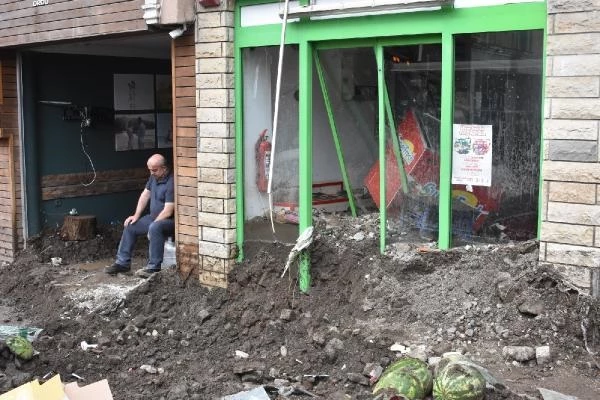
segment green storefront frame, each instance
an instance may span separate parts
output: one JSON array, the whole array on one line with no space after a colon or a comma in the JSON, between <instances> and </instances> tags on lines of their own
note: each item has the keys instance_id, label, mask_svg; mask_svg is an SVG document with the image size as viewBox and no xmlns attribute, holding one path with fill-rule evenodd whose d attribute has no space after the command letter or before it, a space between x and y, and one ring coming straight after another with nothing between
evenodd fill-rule
<instances>
[{"instance_id":1,"label":"green storefront frame","mask_svg":"<svg viewBox=\"0 0 600 400\"><path fill-rule=\"evenodd\" d=\"M372 46L376 51L378 67L378 92L382 93L384 85L382 62L382 47L388 45L442 43L442 96L440 140L439 227L438 245L440 249L447 249L451 246L452 234L451 186L453 105L454 97L454 36L460 34L533 30L542 30L546 37L547 2L524 2L504 5L468 8L449 8L440 10L310 21L304 19L287 25L285 43L299 46L299 211L299 232L312 225L312 125L311 121L312 99L313 52L318 49L366 46ZM266 3L257 1L241 0L236 4L235 23L235 50L236 150L236 171L237 193L244 194L243 109L242 81L243 77L242 49L247 48L280 45L281 24L241 27L241 7ZM237 243L243 258L244 196L240 194L237 198ZM306 254L301 261L300 276L301 291L307 291L310 286L309 260ZM380 186L383 195L385 189L385 161L385 138L380 134L379 147L381 178ZM385 247L386 219L386 208L380 207L380 248L383 253ZM379 131L384 132L385 112L383 96L379 96ZM545 75L545 58L541 75Z\"/></svg>"}]
</instances>

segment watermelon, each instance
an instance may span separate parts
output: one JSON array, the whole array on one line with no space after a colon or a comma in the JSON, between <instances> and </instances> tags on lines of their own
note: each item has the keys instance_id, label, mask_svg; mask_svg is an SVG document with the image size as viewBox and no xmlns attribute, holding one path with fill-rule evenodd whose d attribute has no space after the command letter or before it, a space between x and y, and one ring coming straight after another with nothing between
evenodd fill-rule
<instances>
[{"instance_id":1,"label":"watermelon","mask_svg":"<svg viewBox=\"0 0 600 400\"><path fill-rule=\"evenodd\" d=\"M385 389L396 393L410 399L421 399L432 391L433 378L426 363L418 359L409 357L405 357L389 366L384 372L377 383L374 388L374 395Z\"/></svg>"},{"instance_id":2,"label":"watermelon","mask_svg":"<svg viewBox=\"0 0 600 400\"><path fill-rule=\"evenodd\" d=\"M20 336L12 336L7 338L5 342L9 349L13 353L18 357L25 360L28 360L32 358L34 350L32 345L27 339Z\"/></svg>"},{"instance_id":3,"label":"watermelon","mask_svg":"<svg viewBox=\"0 0 600 400\"><path fill-rule=\"evenodd\" d=\"M382 375L373 390L374 395L383 394L389 399L391 398L400 396L408 400L421 400L425 395L422 388L422 384L416 376L409 371L403 370L396 370L390 373Z\"/></svg>"},{"instance_id":4,"label":"watermelon","mask_svg":"<svg viewBox=\"0 0 600 400\"><path fill-rule=\"evenodd\" d=\"M441 368L434 380L433 387L433 398L436 400L483 400L485 394L486 382L483 376L476 368L457 362L451 361Z\"/></svg>"}]
</instances>

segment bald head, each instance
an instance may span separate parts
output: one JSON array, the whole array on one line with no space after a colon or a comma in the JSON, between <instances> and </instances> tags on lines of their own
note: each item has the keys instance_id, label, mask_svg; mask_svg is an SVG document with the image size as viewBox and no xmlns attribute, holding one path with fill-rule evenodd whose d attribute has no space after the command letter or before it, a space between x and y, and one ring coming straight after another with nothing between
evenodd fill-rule
<instances>
[{"instance_id":1,"label":"bald head","mask_svg":"<svg viewBox=\"0 0 600 400\"><path fill-rule=\"evenodd\" d=\"M166 165L166 159L160 154L154 154L148 159L147 164L148 169L151 175L158 179L163 178L168 172Z\"/></svg>"}]
</instances>

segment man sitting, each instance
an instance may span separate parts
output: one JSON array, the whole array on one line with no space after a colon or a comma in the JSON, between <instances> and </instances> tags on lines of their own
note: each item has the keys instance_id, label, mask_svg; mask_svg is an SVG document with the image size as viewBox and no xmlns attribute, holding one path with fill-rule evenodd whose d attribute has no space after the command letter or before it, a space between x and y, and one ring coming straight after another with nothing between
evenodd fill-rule
<instances>
[{"instance_id":1,"label":"man sitting","mask_svg":"<svg viewBox=\"0 0 600 400\"><path fill-rule=\"evenodd\" d=\"M148 159L147 164L150 176L148 181L138 200L134 215L127 217L124 222L124 229L119 246L115 263L109 267L105 268L106 273L112 275L130 271L132 253L138 236L147 235L149 240L149 259L146 267L137 271L136 276L148 277L153 273L160 271L164 253L164 243L166 239L174 234L174 183L172 174L166 164L165 158L159 154L154 154ZM141 216L149 202L150 206L150 214Z\"/></svg>"}]
</instances>

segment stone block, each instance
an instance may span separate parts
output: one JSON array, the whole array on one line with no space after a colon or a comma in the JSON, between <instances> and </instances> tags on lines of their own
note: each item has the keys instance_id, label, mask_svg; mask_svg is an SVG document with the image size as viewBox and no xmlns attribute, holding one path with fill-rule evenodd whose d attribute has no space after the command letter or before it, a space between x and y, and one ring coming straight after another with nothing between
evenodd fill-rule
<instances>
[{"instance_id":1,"label":"stone block","mask_svg":"<svg viewBox=\"0 0 600 400\"><path fill-rule=\"evenodd\" d=\"M595 234L594 239L595 237L594 246L596 247L600 247L600 227L595 227Z\"/></svg>"},{"instance_id":2,"label":"stone block","mask_svg":"<svg viewBox=\"0 0 600 400\"><path fill-rule=\"evenodd\" d=\"M562 181L588 183L600 183L600 164L594 163L581 163L557 161L550 161L545 162L542 170L544 179L550 181Z\"/></svg>"},{"instance_id":3,"label":"stone block","mask_svg":"<svg viewBox=\"0 0 600 400\"><path fill-rule=\"evenodd\" d=\"M558 161L596 162L598 160L597 141L561 140L550 140L548 148L548 159Z\"/></svg>"},{"instance_id":4,"label":"stone block","mask_svg":"<svg viewBox=\"0 0 600 400\"><path fill-rule=\"evenodd\" d=\"M205 197L200 199L200 211L207 213L216 213L220 214L224 213L224 202L229 201L224 199L212 198Z\"/></svg>"},{"instance_id":5,"label":"stone block","mask_svg":"<svg viewBox=\"0 0 600 400\"><path fill-rule=\"evenodd\" d=\"M600 10L600 0L548 0L548 13L573 12L577 11Z\"/></svg>"},{"instance_id":6,"label":"stone block","mask_svg":"<svg viewBox=\"0 0 600 400\"><path fill-rule=\"evenodd\" d=\"M232 184L236 182L236 170L234 169L224 169L223 172L223 179L225 183L232 183Z\"/></svg>"},{"instance_id":7,"label":"stone block","mask_svg":"<svg viewBox=\"0 0 600 400\"><path fill-rule=\"evenodd\" d=\"M568 206L564 203L553 202L551 200L548 204L548 215L547 217L549 222L558 222L585 225L600 225L600 205L569 204Z\"/></svg>"},{"instance_id":8,"label":"stone block","mask_svg":"<svg viewBox=\"0 0 600 400\"><path fill-rule=\"evenodd\" d=\"M230 154L224 153L208 153L198 152L198 167L223 168L233 168L234 166L231 160Z\"/></svg>"},{"instance_id":9,"label":"stone block","mask_svg":"<svg viewBox=\"0 0 600 400\"><path fill-rule=\"evenodd\" d=\"M225 138L230 137L230 123L222 122L217 123L200 123L198 129L198 133L200 137ZM214 109L209 109L211 114L215 111L214 115L220 114L219 118L223 118L223 114L222 110ZM204 110L203 108L199 110Z\"/></svg>"},{"instance_id":10,"label":"stone block","mask_svg":"<svg viewBox=\"0 0 600 400\"><path fill-rule=\"evenodd\" d=\"M207 42L205 43L198 43L195 47L195 53L197 59L208 58L222 57L223 55L222 51L223 47L223 42Z\"/></svg>"},{"instance_id":11,"label":"stone block","mask_svg":"<svg viewBox=\"0 0 600 400\"><path fill-rule=\"evenodd\" d=\"M575 55L553 56L553 63L552 76L595 76L600 75L600 54L588 54L584 55Z\"/></svg>"},{"instance_id":12,"label":"stone block","mask_svg":"<svg viewBox=\"0 0 600 400\"><path fill-rule=\"evenodd\" d=\"M568 55L591 54L600 53L600 33L595 32L593 33L581 33L575 34L553 35L548 35L547 51L549 55ZM548 71L552 71L552 67L546 70Z\"/></svg>"},{"instance_id":13,"label":"stone block","mask_svg":"<svg viewBox=\"0 0 600 400\"><path fill-rule=\"evenodd\" d=\"M201 27L198 30L196 41L197 43L216 42L224 42L233 41L233 29L229 27L221 27L205 28Z\"/></svg>"},{"instance_id":14,"label":"stone block","mask_svg":"<svg viewBox=\"0 0 600 400\"><path fill-rule=\"evenodd\" d=\"M206 226L222 228L231 229L235 226L235 214L222 214L203 212L198 212L198 222L199 226Z\"/></svg>"},{"instance_id":15,"label":"stone block","mask_svg":"<svg viewBox=\"0 0 600 400\"><path fill-rule=\"evenodd\" d=\"M226 107L229 103L229 90L220 88L218 89L203 89L199 90L198 107L208 107L212 108L217 107Z\"/></svg>"},{"instance_id":16,"label":"stone block","mask_svg":"<svg viewBox=\"0 0 600 400\"><path fill-rule=\"evenodd\" d=\"M589 204L596 204L596 184L588 184L568 182L549 182L549 201L563 202Z\"/></svg>"},{"instance_id":17,"label":"stone block","mask_svg":"<svg viewBox=\"0 0 600 400\"><path fill-rule=\"evenodd\" d=\"M199 140L199 145L198 149L200 152L217 153L224 153L224 140L220 138L200 137Z\"/></svg>"},{"instance_id":18,"label":"stone block","mask_svg":"<svg viewBox=\"0 0 600 400\"><path fill-rule=\"evenodd\" d=\"M223 79L223 74L219 73L203 73L196 76L196 83L198 88L203 89L220 89L224 88Z\"/></svg>"},{"instance_id":19,"label":"stone block","mask_svg":"<svg viewBox=\"0 0 600 400\"><path fill-rule=\"evenodd\" d=\"M600 77L596 76L597 77L546 77L546 96L551 97L560 97L564 98L575 97L598 97L600 94ZM600 34L598 39L600 42Z\"/></svg>"},{"instance_id":20,"label":"stone block","mask_svg":"<svg viewBox=\"0 0 600 400\"><path fill-rule=\"evenodd\" d=\"M224 139L222 140L223 152L228 153L235 153L235 139L233 138L229 138L231 139Z\"/></svg>"},{"instance_id":21,"label":"stone block","mask_svg":"<svg viewBox=\"0 0 600 400\"><path fill-rule=\"evenodd\" d=\"M216 123L223 122L223 114L222 109L218 108L196 108L196 119L200 126L206 123ZM211 136L218 137L220 136L209 135L205 134L202 136L209 137ZM200 127L198 130L200 136Z\"/></svg>"},{"instance_id":22,"label":"stone block","mask_svg":"<svg viewBox=\"0 0 600 400\"><path fill-rule=\"evenodd\" d=\"M237 203L236 199L226 199L228 200L224 200L224 213L229 214L235 214L237 209Z\"/></svg>"},{"instance_id":23,"label":"stone block","mask_svg":"<svg viewBox=\"0 0 600 400\"><path fill-rule=\"evenodd\" d=\"M199 168L199 181L205 183L210 183L225 184L223 177L223 173L224 169L216 168ZM207 196L210 197L218 197L222 198L222 196Z\"/></svg>"},{"instance_id":24,"label":"stone block","mask_svg":"<svg viewBox=\"0 0 600 400\"><path fill-rule=\"evenodd\" d=\"M202 269L199 273L199 283L204 286L210 287L227 288L227 275L225 274L217 273L209 271L202 271Z\"/></svg>"},{"instance_id":25,"label":"stone block","mask_svg":"<svg viewBox=\"0 0 600 400\"><path fill-rule=\"evenodd\" d=\"M552 99L552 118L578 119L600 119L600 98L589 99ZM600 62L599 58L598 62Z\"/></svg>"},{"instance_id":26,"label":"stone block","mask_svg":"<svg viewBox=\"0 0 600 400\"><path fill-rule=\"evenodd\" d=\"M543 267L549 267L556 271L559 276L567 282L577 287L585 290L589 290L591 276L590 269L581 266L566 264L561 264L560 261L554 262L550 262L550 256L548 256L546 262L539 264Z\"/></svg>"},{"instance_id":27,"label":"stone block","mask_svg":"<svg viewBox=\"0 0 600 400\"><path fill-rule=\"evenodd\" d=\"M229 11L222 11L220 17L220 22L221 26L235 27L234 26L234 13Z\"/></svg>"},{"instance_id":28,"label":"stone block","mask_svg":"<svg viewBox=\"0 0 600 400\"><path fill-rule=\"evenodd\" d=\"M201 240L206 241L220 243L225 243L224 238L225 240L225 229L221 228L205 227L201 227Z\"/></svg>"},{"instance_id":29,"label":"stone block","mask_svg":"<svg viewBox=\"0 0 600 400\"><path fill-rule=\"evenodd\" d=\"M544 139L562 139L585 140L597 140L598 136L598 121L588 120L553 120L552 119L544 121Z\"/></svg>"},{"instance_id":30,"label":"stone block","mask_svg":"<svg viewBox=\"0 0 600 400\"><path fill-rule=\"evenodd\" d=\"M555 15L554 30L555 34L567 33L590 32L596 32L600 31L600 11L585 11L579 12L563 13Z\"/></svg>"},{"instance_id":31,"label":"stone block","mask_svg":"<svg viewBox=\"0 0 600 400\"><path fill-rule=\"evenodd\" d=\"M224 199L232 197L231 190L233 185L229 184L221 183L215 183L201 182L198 186L198 192L199 196L203 197L220 198ZM222 171L221 173L221 180L222 178Z\"/></svg>"},{"instance_id":32,"label":"stone block","mask_svg":"<svg viewBox=\"0 0 600 400\"><path fill-rule=\"evenodd\" d=\"M582 274L579 270L577 277L582 280L578 286L586 285L589 286L590 273L588 268L594 266L596 261L600 256L600 248L552 243L547 243L547 248L546 261L554 263L565 264L581 267L589 267L587 268L583 268L586 272Z\"/></svg>"},{"instance_id":33,"label":"stone block","mask_svg":"<svg viewBox=\"0 0 600 400\"><path fill-rule=\"evenodd\" d=\"M233 59L231 58L219 57L221 58L205 58L198 60L198 66L197 73L233 73Z\"/></svg>"},{"instance_id":34,"label":"stone block","mask_svg":"<svg viewBox=\"0 0 600 400\"><path fill-rule=\"evenodd\" d=\"M547 218L547 208L549 192L549 186L550 182L546 181L543 181L542 186L542 193L541 216L542 220L546 220Z\"/></svg>"},{"instance_id":35,"label":"stone block","mask_svg":"<svg viewBox=\"0 0 600 400\"><path fill-rule=\"evenodd\" d=\"M221 21L221 11L214 11L212 12L208 12L198 13L196 19L197 26L202 27L201 29L208 28L217 28L225 26Z\"/></svg>"},{"instance_id":36,"label":"stone block","mask_svg":"<svg viewBox=\"0 0 600 400\"><path fill-rule=\"evenodd\" d=\"M222 42L221 45L221 52L224 57L229 57L233 58L234 57L234 53L235 47L233 43L234 42Z\"/></svg>"},{"instance_id":37,"label":"stone block","mask_svg":"<svg viewBox=\"0 0 600 400\"><path fill-rule=\"evenodd\" d=\"M541 239L543 241L568 244L588 246L592 246L594 241L594 227L588 226L556 223L546 222L542 222Z\"/></svg>"},{"instance_id":38,"label":"stone block","mask_svg":"<svg viewBox=\"0 0 600 400\"><path fill-rule=\"evenodd\" d=\"M551 357L550 346L546 345L547 346L542 346L536 347L535 352L536 357L537 365L543 365L547 364L551 361Z\"/></svg>"},{"instance_id":39,"label":"stone block","mask_svg":"<svg viewBox=\"0 0 600 400\"><path fill-rule=\"evenodd\" d=\"M235 256L236 246L231 244L219 243L210 242L201 240L199 243L199 254L203 256L208 256L225 259L232 258ZM204 266L204 262L202 268L205 269Z\"/></svg>"}]
</instances>

